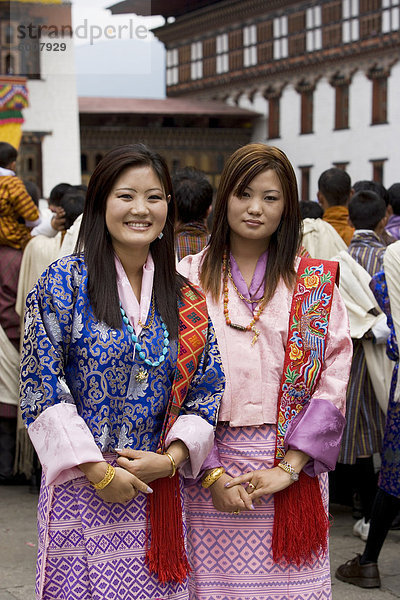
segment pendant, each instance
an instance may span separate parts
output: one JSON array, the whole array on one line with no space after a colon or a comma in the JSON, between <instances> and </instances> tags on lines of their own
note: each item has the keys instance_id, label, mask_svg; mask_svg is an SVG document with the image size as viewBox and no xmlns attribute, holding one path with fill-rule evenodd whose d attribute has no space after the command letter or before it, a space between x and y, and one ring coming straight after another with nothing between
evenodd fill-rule
<instances>
[{"instance_id":1,"label":"pendant","mask_svg":"<svg viewBox=\"0 0 400 600\"><path fill-rule=\"evenodd\" d=\"M148 374L147 370L142 367L141 366L138 372L137 372L135 376L135 380L139 383L143 383L147 381L148 375Z\"/></svg>"},{"instance_id":2,"label":"pendant","mask_svg":"<svg viewBox=\"0 0 400 600\"><path fill-rule=\"evenodd\" d=\"M252 330L254 332L254 336L251 343L252 346L256 343L258 338L260 334L260 331L255 328L253 325Z\"/></svg>"}]
</instances>

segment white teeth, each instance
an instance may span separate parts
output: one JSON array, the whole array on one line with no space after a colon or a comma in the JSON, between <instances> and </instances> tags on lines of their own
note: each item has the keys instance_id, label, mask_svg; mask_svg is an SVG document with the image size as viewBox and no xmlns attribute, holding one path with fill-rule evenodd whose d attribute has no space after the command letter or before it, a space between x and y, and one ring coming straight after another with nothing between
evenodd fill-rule
<instances>
[{"instance_id":1,"label":"white teeth","mask_svg":"<svg viewBox=\"0 0 400 600\"><path fill-rule=\"evenodd\" d=\"M125 223L129 226L132 226L140 228L148 228L150 225L147 223L142 223L130 222Z\"/></svg>"}]
</instances>

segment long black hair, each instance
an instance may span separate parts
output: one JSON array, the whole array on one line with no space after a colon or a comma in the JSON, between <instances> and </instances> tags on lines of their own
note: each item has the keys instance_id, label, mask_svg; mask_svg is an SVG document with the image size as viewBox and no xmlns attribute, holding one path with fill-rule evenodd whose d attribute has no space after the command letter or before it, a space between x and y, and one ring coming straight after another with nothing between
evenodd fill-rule
<instances>
[{"instance_id":1,"label":"long black hair","mask_svg":"<svg viewBox=\"0 0 400 600\"><path fill-rule=\"evenodd\" d=\"M116 181L125 169L141 166L148 166L154 170L162 185L166 196L171 195L162 238L154 240L149 246L155 264L154 283L154 290L157 307L173 339L178 336L178 299L181 295L181 288L187 281L176 272L175 261L174 231L176 210L170 175L165 160L142 143L115 147L99 162L89 181L81 227L74 253L83 253L88 272L88 294L96 318L114 328L120 328L122 325L116 279L116 272L112 242L107 230L105 218L107 199Z\"/></svg>"},{"instance_id":2,"label":"long black hair","mask_svg":"<svg viewBox=\"0 0 400 600\"><path fill-rule=\"evenodd\" d=\"M293 286L295 281L294 261L300 244L301 221L295 172L287 156L278 148L260 143L252 143L239 148L229 157L222 172L216 198L211 236L200 271L200 280L203 289L211 294L214 300L218 300L221 292L221 284L222 262L225 249L230 245L230 229L227 216L229 199L232 193L239 197L254 178L265 170L274 170L281 183L284 199L284 208L280 224L271 237L268 248L268 258L265 276L265 298L267 302L272 298L281 276L289 288Z\"/></svg>"}]
</instances>

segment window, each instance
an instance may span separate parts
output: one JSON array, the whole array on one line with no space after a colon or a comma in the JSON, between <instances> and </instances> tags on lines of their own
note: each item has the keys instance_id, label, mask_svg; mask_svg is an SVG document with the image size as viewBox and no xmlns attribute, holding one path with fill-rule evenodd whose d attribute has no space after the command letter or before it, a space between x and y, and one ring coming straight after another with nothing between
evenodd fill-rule
<instances>
[{"instance_id":1,"label":"window","mask_svg":"<svg viewBox=\"0 0 400 600\"><path fill-rule=\"evenodd\" d=\"M301 174L301 192L300 196L302 201L306 201L310 200L310 176L311 166L301 166L299 167Z\"/></svg>"},{"instance_id":2,"label":"window","mask_svg":"<svg viewBox=\"0 0 400 600\"><path fill-rule=\"evenodd\" d=\"M238 28L229 32L228 39L229 56L228 60L229 66L229 71L233 71L238 70L243 68L244 53L243 46L243 32L242 28Z\"/></svg>"},{"instance_id":3,"label":"window","mask_svg":"<svg viewBox=\"0 0 400 600\"><path fill-rule=\"evenodd\" d=\"M372 77L372 125L381 124L387 123L387 76L382 76L378 77Z\"/></svg>"},{"instance_id":4,"label":"window","mask_svg":"<svg viewBox=\"0 0 400 600\"><path fill-rule=\"evenodd\" d=\"M216 42L215 38L210 38L203 41L203 76L206 77L216 74Z\"/></svg>"},{"instance_id":5,"label":"window","mask_svg":"<svg viewBox=\"0 0 400 600\"><path fill-rule=\"evenodd\" d=\"M271 19L270 21L259 23L257 27L257 39L258 43L257 54L258 61L262 64L273 60L273 22Z\"/></svg>"},{"instance_id":6,"label":"window","mask_svg":"<svg viewBox=\"0 0 400 600\"><path fill-rule=\"evenodd\" d=\"M14 41L14 30L12 25L11 24L7 24L4 29L5 35L5 43L8 44L12 44Z\"/></svg>"},{"instance_id":7,"label":"window","mask_svg":"<svg viewBox=\"0 0 400 600\"><path fill-rule=\"evenodd\" d=\"M313 6L315 7L308 8L306 12L306 49L308 52L312 52L316 50L320 50L322 47L321 17L321 6Z\"/></svg>"},{"instance_id":8,"label":"window","mask_svg":"<svg viewBox=\"0 0 400 600\"><path fill-rule=\"evenodd\" d=\"M280 138L280 97L272 97L268 99L269 108L268 119L268 138Z\"/></svg>"},{"instance_id":9,"label":"window","mask_svg":"<svg viewBox=\"0 0 400 600\"><path fill-rule=\"evenodd\" d=\"M13 55L11 54L7 54L5 58L5 73L8 74L15 74L15 59Z\"/></svg>"},{"instance_id":10,"label":"window","mask_svg":"<svg viewBox=\"0 0 400 600\"><path fill-rule=\"evenodd\" d=\"M359 0L359 27L360 39L364 39L372 36L376 36L382 30L381 17L381 0Z\"/></svg>"},{"instance_id":11,"label":"window","mask_svg":"<svg viewBox=\"0 0 400 600\"><path fill-rule=\"evenodd\" d=\"M224 33L216 37L216 54L217 52L216 61L216 70L217 74L228 72L229 68L228 43L228 34Z\"/></svg>"},{"instance_id":12,"label":"window","mask_svg":"<svg viewBox=\"0 0 400 600\"><path fill-rule=\"evenodd\" d=\"M370 161L372 165L372 180L377 182L383 184L384 176L384 163L387 159L379 159L375 160Z\"/></svg>"},{"instance_id":13,"label":"window","mask_svg":"<svg viewBox=\"0 0 400 600\"><path fill-rule=\"evenodd\" d=\"M313 132L313 90L306 90L301 92L301 134L308 134Z\"/></svg>"},{"instance_id":14,"label":"window","mask_svg":"<svg viewBox=\"0 0 400 600\"><path fill-rule=\"evenodd\" d=\"M399 20L400 4L399 0L382 0L382 32L386 33L399 30L400 26Z\"/></svg>"},{"instance_id":15,"label":"window","mask_svg":"<svg viewBox=\"0 0 400 600\"><path fill-rule=\"evenodd\" d=\"M335 124L334 126L335 130L346 129L349 127L349 85L346 79L342 76L337 75L331 82L335 90Z\"/></svg>"},{"instance_id":16,"label":"window","mask_svg":"<svg viewBox=\"0 0 400 600\"><path fill-rule=\"evenodd\" d=\"M87 173L88 171L88 164L87 155L83 153L81 155L81 170L83 173Z\"/></svg>"},{"instance_id":17,"label":"window","mask_svg":"<svg viewBox=\"0 0 400 600\"><path fill-rule=\"evenodd\" d=\"M191 80L201 79L203 75L203 65L202 61L203 57L203 53L202 42L198 41L191 44Z\"/></svg>"},{"instance_id":18,"label":"window","mask_svg":"<svg viewBox=\"0 0 400 600\"><path fill-rule=\"evenodd\" d=\"M277 60L288 57L288 19L286 15L274 18L273 23L273 28L274 48L273 57Z\"/></svg>"},{"instance_id":19,"label":"window","mask_svg":"<svg viewBox=\"0 0 400 600\"><path fill-rule=\"evenodd\" d=\"M335 47L342 43L342 0L336 0L321 7L322 19L322 42L323 48Z\"/></svg>"},{"instance_id":20,"label":"window","mask_svg":"<svg viewBox=\"0 0 400 600\"><path fill-rule=\"evenodd\" d=\"M167 72L166 73L166 80L167 86L173 85L177 84L179 79L178 74L178 66L179 62L178 57L178 48L167 50L166 59Z\"/></svg>"},{"instance_id":21,"label":"window","mask_svg":"<svg viewBox=\"0 0 400 600\"><path fill-rule=\"evenodd\" d=\"M343 21L342 26L342 38L344 43L348 43L359 39L359 23L358 19L359 11L359 5L358 0L342 0L342 17Z\"/></svg>"},{"instance_id":22,"label":"window","mask_svg":"<svg viewBox=\"0 0 400 600\"><path fill-rule=\"evenodd\" d=\"M257 64L257 29L256 25L251 25L243 27L243 66L246 67L252 66Z\"/></svg>"},{"instance_id":23,"label":"window","mask_svg":"<svg viewBox=\"0 0 400 600\"><path fill-rule=\"evenodd\" d=\"M187 82L191 80L191 44L186 44L179 47L178 52L178 82L180 83Z\"/></svg>"},{"instance_id":24,"label":"window","mask_svg":"<svg viewBox=\"0 0 400 600\"><path fill-rule=\"evenodd\" d=\"M288 16L288 51L290 56L294 56L303 55L306 48L306 15L304 11L297 12Z\"/></svg>"}]
</instances>

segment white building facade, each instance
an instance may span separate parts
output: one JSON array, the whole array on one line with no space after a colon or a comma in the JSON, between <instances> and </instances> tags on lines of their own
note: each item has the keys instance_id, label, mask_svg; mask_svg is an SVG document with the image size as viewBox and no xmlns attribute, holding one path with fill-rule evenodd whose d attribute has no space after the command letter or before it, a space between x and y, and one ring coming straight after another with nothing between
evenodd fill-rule
<instances>
[{"instance_id":1,"label":"white building facade","mask_svg":"<svg viewBox=\"0 0 400 600\"><path fill-rule=\"evenodd\" d=\"M22 126L23 135L19 150L18 175L25 180L32 181L38 185L43 196L47 197L51 189L60 182L75 184L81 183L79 115L71 18L71 3L60 0L51 0L28 2L14 0L8 3L0 4L1 27L0 36L0 55L1 71L6 75L25 77L29 96L29 107L23 109L24 122Z\"/></svg>"},{"instance_id":2,"label":"white building facade","mask_svg":"<svg viewBox=\"0 0 400 600\"><path fill-rule=\"evenodd\" d=\"M322 171L334 165L346 169L354 182L363 179L375 179L387 187L400 180L400 0L347 0L297 1L225 0L221 2L210 2L203 7L167 20L164 26L154 31L167 48L167 94L171 96L194 96L200 99L216 99L258 112L261 116L253 131L253 140L278 146L286 152L296 170L302 199L315 199L318 178Z\"/></svg>"}]
</instances>

